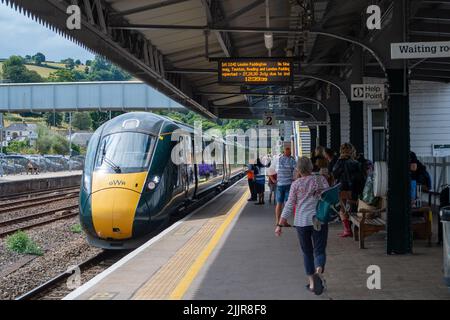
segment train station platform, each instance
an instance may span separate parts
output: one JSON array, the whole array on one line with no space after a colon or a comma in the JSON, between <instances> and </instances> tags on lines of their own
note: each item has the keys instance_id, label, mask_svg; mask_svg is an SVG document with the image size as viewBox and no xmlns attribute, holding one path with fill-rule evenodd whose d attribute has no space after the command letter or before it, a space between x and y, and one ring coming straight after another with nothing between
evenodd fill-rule
<instances>
[{"instance_id":1,"label":"train station platform","mask_svg":"<svg viewBox=\"0 0 450 320\"><path fill-rule=\"evenodd\" d=\"M9 175L5 175L1 177L0 178L0 183L11 182L23 181L30 180L38 179L57 178L61 178L73 176L81 176L82 172L81 170L75 170L71 171L51 172L46 172L38 174L27 174Z\"/></svg>"},{"instance_id":2,"label":"train station platform","mask_svg":"<svg viewBox=\"0 0 450 320\"><path fill-rule=\"evenodd\" d=\"M0 196L2 197L15 196L28 193L59 189L60 188L79 187L81 181L82 171L64 171L60 172L47 172L36 175L27 174L19 175L9 175L0 177Z\"/></svg>"},{"instance_id":3,"label":"train station platform","mask_svg":"<svg viewBox=\"0 0 450 320\"><path fill-rule=\"evenodd\" d=\"M89 281L67 296L65 300L168 299L240 300L257 299L319 300L336 299L450 299L450 291L442 281L442 247L437 246L427 247L426 241L415 241L413 255L385 255L385 234L380 233L369 238L366 243L367 249L359 249L357 243L350 238L340 238L341 225L330 224L325 277L329 288L319 297L305 290L306 279L295 228L285 228L281 238L274 236L274 205L267 203L261 207L248 202L247 181L242 180L223 193L139 248L129 254L105 271ZM367 289L368 276L367 268L372 265L380 266L381 273L381 289Z\"/></svg>"}]
</instances>

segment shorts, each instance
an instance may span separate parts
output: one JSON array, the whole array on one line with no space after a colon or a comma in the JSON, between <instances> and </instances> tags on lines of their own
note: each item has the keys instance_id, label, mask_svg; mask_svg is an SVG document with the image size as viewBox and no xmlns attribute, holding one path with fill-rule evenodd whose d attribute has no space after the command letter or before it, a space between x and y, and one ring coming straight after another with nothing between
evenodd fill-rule
<instances>
[{"instance_id":1,"label":"shorts","mask_svg":"<svg viewBox=\"0 0 450 320\"><path fill-rule=\"evenodd\" d=\"M291 185L281 185L283 186L277 185L276 192L276 202L279 203L283 203L287 201L288 199Z\"/></svg>"}]
</instances>

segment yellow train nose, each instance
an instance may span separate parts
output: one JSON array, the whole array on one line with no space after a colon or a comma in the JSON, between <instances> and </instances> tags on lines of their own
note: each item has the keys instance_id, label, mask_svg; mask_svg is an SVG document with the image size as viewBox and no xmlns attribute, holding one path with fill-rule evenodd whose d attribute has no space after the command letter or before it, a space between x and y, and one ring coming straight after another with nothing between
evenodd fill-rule
<instances>
[{"instance_id":1,"label":"yellow train nose","mask_svg":"<svg viewBox=\"0 0 450 320\"><path fill-rule=\"evenodd\" d=\"M123 174L119 175L115 174L110 174L94 173L93 179L92 202L92 218L94 227L98 237L104 239L118 239L116 240L131 238L133 223L137 206L139 201L144 181L147 173Z\"/></svg>"},{"instance_id":2,"label":"yellow train nose","mask_svg":"<svg viewBox=\"0 0 450 320\"><path fill-rule=\"evenodd\" d=\"M134 191L124 189L115 188L98 191L92 195L92 216L94 227L99 237L105 239L126 239L132 237L132 229L135 213L139 199L140 194Z\"/></svg>"}]
</instances>

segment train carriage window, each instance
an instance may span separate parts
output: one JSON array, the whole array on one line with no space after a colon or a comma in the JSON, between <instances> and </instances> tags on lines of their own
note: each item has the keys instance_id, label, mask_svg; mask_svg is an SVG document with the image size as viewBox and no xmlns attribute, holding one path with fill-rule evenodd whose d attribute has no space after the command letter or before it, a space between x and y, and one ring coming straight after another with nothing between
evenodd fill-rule
<instances>
[{"instance_id":1,"label":"train carriage window","mask_svg":"<svg viewBox=\"0 0 450 320\"><path fill-rule=\"evenodd\" d=\"M155 143L155 138L145 134L133 132L124 132L104 136L100 143L100 149L97 155L95 169L118 173L129 173L146 171L149 168L153 147Z\"/></svg>"}]
</instances>

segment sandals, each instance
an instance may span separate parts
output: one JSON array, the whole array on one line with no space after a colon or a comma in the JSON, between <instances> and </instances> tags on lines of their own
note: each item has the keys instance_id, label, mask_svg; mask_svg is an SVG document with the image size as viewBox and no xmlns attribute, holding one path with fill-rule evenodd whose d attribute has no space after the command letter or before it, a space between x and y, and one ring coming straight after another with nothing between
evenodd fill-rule
<instances>
[{"instance_id":1,"label":"sandals","mask_svg":"<svg viewBox=\"0 0 450 320\"><path fill-rule=\"evenodd\" d=\"M313 275L313 279L314 287L313 291L316 295L320 295L322 294L324 290L324 286L323 281L321 277L318 273L316 273ZM309 289L309 284L308 287Z\"/></svg>"}]
</instances>

